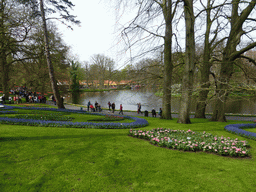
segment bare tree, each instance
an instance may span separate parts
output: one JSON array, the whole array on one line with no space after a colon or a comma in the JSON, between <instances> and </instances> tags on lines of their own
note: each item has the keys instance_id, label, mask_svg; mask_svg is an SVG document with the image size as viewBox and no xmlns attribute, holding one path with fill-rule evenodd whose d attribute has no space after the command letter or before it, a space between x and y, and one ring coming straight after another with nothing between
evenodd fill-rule
<instances>
[{"instance_id":1,"label":"bare tree","mask_svg":"<svg viewBox=\"0 0 256 192\"><path fill-rule=\"evenodd\" d=\"M137 57L142 56L150 52L158 50L164 48L164 64L163 87L163 111L162 118L167 119L171 119L171 96L172 74L173 69L172 54L172 47L173 29L172 25L173 19L180 1L178 0L174 2L171 0L141 0L139 1L135 1L138 8L137 14L127 27L122 31L123 37L127 37L127 44L129 49L139 43L140 47ZM140 37L134 41L136 34ZM158 43L163 40L164 44ZM151 25L157 22L157 25ZM131 37L128 36L132 33ZM159 42L159 38L161 39ZM157 41L157 43L153 42Z\"/></svg>"},{"instance_id":2,"label":"bare tree","mask_svg":"<svg viewBox=\"0 0 256 192\"><path fill-rule=\"evenodd\" d=\"M204 20L205 18L206 22L205 27L206 27L204 35L204 43L203 54L202 63L199 67L200 73L200 87L198 99L195 113L195 117L198 118L205 118L205 112L209 90L210 84L209 76L211 75L210 69L213 63L213 61L212 56L215 48L226 39L225 37L221 38L218 42L217 40L218 36L219 35L221 30L221 26L218 22L219 17L222 15L218 14L222 11L224 2L218 5L213 4L217 1L213 0L207 0L206 5L203 4L204 2L201 1L201 5L203 6L203 8L196 17L205 12L207 16L202 19ZM212 38L209 36L213 36ZM213 30L211 29L214 28Z\"/></svg>"},{"instance_id":3,"label":"bare tree","mask_svg":"<svg viewBox=\"0 0 256 192\"><path fill-rule=\"evenodd\" d=\"M92 56L92 64L97 66L98 70L98 71L97 75L95 75L95 77L97 76L98 77L100 88L101 89L105 88L104 87L104 80L106 80L106 78L109 78L109 75L107 75L108 69L111 71L114 65L114 61L110 58L100 54L95 54L97 55Z\"/></svg>"},{"instance_id":4,"label":"bare tree","mask_svg":"<svg viewBox=\"0 0 256 192\"><path fill-rule=\"evenodd\" d=\"M193 0L184 0L184 12L185 16L186 34L186 43L185 64L185 68L183 73L182 90L182 94L181 98L179 116L178 123L183 123L187 124L191 123L189 115L190 115L190 108L191 98L193 87L193 80L195 64L195 37L194 28L195 18L193 8Z\"/></svg>"},{"instance_id":5,"label":"bare tree","mask_svg":"<svg viewBox=\"0 0 256 192\"><path fill-rule=\"evenodd\" d=\"M250 32L255 30L254 26L249 27L247 22L250 21L255 22L255 18L250 18L250 15L255 7L256 3L256 0L252 0L246 3L244 1L236 0L232 0L231 5L232 3L232 11L230 17L230 30L226 44L223 53L223 57L221 63L220 76L218 80L217 88L216 93L216 99L214 108L213 112L212 121L219 121L223 122L226 121L225 114L225 104L228 94L229 85L229 81L233 73L234 65L234 61L247 51L255 47L256 43L251 37L249 42L241 50L237 50L237 47L241 41L242 36L248 36Z\"/></svg>"}]
</instances>

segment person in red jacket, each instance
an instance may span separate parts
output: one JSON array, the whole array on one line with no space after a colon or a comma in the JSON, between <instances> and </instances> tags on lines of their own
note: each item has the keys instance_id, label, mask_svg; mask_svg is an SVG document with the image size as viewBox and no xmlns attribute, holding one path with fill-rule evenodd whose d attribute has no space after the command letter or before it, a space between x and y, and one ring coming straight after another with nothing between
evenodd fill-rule
<instances>
[{"instance_id":1,"label":"person in red jacket","mask_svg":"<svg viewBox=\"0 0 256 192\"><path fill-rule=\"evenodd\" d=\"M123 107L121 103L120 106L120 110L119 114L122 114L123 116Z\"/></svg>"}]
</instances>

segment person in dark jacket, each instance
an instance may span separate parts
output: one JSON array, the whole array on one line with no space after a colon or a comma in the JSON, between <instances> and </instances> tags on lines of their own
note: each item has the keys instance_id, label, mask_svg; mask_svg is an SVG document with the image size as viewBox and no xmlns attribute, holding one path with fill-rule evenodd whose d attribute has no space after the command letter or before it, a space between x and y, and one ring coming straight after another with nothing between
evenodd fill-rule
<instances>
[{"instance_id":1,"label":"person in dark jacket","mask_svg":"<svg viewBox=\"0 0 256 192\"><path fill-rule=\"evenodd\" d=\"M89 101L87 105L87 110L88 112L91 104L89 99Z\"/></svg>"},{"instance_id":2,"label":"person in dark jacket","mask_svg":"<svg viewBox=\"0 0 256 192\"><path fill-rule=\"evenodd\" d=\"M114 114L115 108L115 103L113 101L112 106L112 111Z\"/></svg>"},{"instance_id":3,"label":"person in dark jacket","mask_svg":"<svg viewBox=\"0 0 256 192\"><path fill-rule=\"evenodd\" d=\"M96 100L95 102L95 107L96 113L98 110L98 104Z\"/></svg>"},{"instance_id":4,"label":"person in dark jacket","mask_svg":"<svg viewBox=\"0 0 256 192\"><path fill-rule=\"evenodd\" d=\"M158 113L161 119L162 115L162 109L160 107L159 113Z\"/></svg>"},{"instance_id":5,"label":"person in dark jacket","mask_svg":"<svg viewBox=\"0 0 256 192\"><path fill-rule=\"evenodd\" d=\"M110 109L112 106L109 100L108 104L109 108L109 112L110 111L112 110Z\"/></svg>"},{"instance_id":6,"label":"person in dark jacket","mask_svg":"<svg viewBox=\"0 0 256 192\"><path fill-rule=\"evenodd\" d=\"M154 108L152 110L152 117L156 117L156 112Z\"/></svg>"}]
</instances>

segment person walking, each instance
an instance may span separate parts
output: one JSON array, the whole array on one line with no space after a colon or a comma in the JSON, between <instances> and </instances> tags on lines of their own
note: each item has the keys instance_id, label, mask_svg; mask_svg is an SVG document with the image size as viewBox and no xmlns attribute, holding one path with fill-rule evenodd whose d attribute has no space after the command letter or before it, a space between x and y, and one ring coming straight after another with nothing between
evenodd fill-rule
<instances>
[{"instance_id":1,"label":"person walking","mask_svg":"<svg viewBox=\"0 0 256 192\"><path fill-rule=\"evenodd\" d=\"M112 106L112 111L114 114L115 108L115 103L113 101Z\"/></svg>"},{"instance_id":2,"label":"person walking","mask_svg":"<svg viewBox=\"0 0 256 192\"><path fill-rule=\"evenodd\" d=\"M119 114L122 114L123 116L123 107L121 103L120 106L120 110Z\"/></svg>"},{"instance_id":3,"label":"person walking","mask_svg":"<svg viewBox=\"0 0 256 192\"><path fill-rule=\"evenodd\" d=\"M141 103L139 103L138 108L138 114L141 113L142 115L141 108Z\"/></svg>"},{"instance_id":4,"label":"person walking","mask_svg":"<svg viewBox=\"0 0 256 192\"><path fill-rule=\"evenodd\" d=\"M111 111L111 106L112 106L109 100L108 104L109 108L109 111Z\"/></svg>"},{"instance_id":5,"label":"person walking","mask_svg":"<svg viewBox=\"0 0 256 192\"><path fill-rule=\"evenodd\" d=\"M98 110L98 104L96 100L95 102L95 107L96 113Z\"/></svg>"},{"instance_id":6,"label":"person walking","mask_svg":"<svg viewBox=\"0 0 256 192\"><path fill-rule=\"evenodd\" d=\"M154 108L152 110L152 117L156 117L156 112Z\"/></svg>"},{"instance_id":7,"label":"person walking","mask_svg":"<svg viewBox=\"0 0 256 192\"><path fill-rule=\"evenodd\" d=\"M89 101L87 105L87 110L88 112L91 104L89 99Z\"/></svg>"}]
</instances>

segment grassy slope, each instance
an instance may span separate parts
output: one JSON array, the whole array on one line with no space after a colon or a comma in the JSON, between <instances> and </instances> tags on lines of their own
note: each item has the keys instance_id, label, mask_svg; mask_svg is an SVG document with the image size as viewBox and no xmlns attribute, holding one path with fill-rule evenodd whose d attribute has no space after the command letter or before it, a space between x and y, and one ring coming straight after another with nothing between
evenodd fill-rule
<instances>
[{"instance_id":1,"label":"grassy slope","mask_svg":"<svg viewBox=\"0 0 256 192\"><path fill-rule=\"evenodd\" d=\"M127 136L128 130L71 129L65 128L49 128L18 126L0 125L0 187L1 191L121 191L254 191L256 188L256 163L255 159L256 155L256 141L250 140L252 154L252 158L244 159L224 157L216 155L201 152L197 153L177 151L161 148L152 145L147 141L133 138ZM209 122L205 120L192 119L193 124L189 125L181 125L176 123L176 120L161 120L148 117L150 126L143 128L148 130L158 127L199 131L204 131L221 136L237 138L244 140L244 138L226 132L223 128L227 123Z\"/></svg>"}]
</instances>

